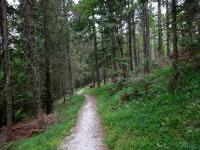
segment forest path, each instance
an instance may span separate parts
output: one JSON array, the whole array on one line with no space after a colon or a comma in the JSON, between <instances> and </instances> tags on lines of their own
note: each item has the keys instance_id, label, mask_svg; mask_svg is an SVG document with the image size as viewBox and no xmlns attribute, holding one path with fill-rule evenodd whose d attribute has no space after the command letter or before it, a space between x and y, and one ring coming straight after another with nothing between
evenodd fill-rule
<instances>
[{"instance_id":1,"label":"forest path","mask_svg":"<svg viewBox=\"0 0 200 150\"><path fill-rule=\"evenodd\" d=\"M79 113L77 124L73 129L71 135L65 139L62 145L61 144L61 149L66 150L105 150L107 149L105 145L103 144L102 139L102 132L100 120L97 111L97 103L95 97L91 96L85 96L86 98L85 104L82 107Z\"/></svg>"}]
</instances>

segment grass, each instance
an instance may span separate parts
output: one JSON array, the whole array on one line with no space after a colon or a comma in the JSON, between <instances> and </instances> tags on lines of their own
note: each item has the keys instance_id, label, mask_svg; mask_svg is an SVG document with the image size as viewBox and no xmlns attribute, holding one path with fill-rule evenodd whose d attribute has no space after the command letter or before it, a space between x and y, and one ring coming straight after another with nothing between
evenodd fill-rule
<instances>
[{"instance_id":1,"label":"grass","mask_svg":"<svg viewBox=\"0 0 200 150\"><path fill-rule=\"evenodd\" d=\"M169 90L169 82L172 76L172 69L169 67L165 67L154 71L138 80L127 82L119 89L119 84L109 84L100 88L92 89L87 88L87 92L93 95L97 96L99 103L98 107L104 128L105 136L105 142L111 150L133 150L137 149L148 150L200 150L200 72L194 70L189 67L181 70L181 77L182 79L180 83L179 90L175 93ZM122 100L122 96L126 93L131 94L137 92L137 96L133 96L128 100Z\"/></svg>"},{"instance_id":2,"label":"grass","mask_svg":"<svg viewBox=\"0 0 200 150\"><path fill-rule=\"evenodd\" d=\"M80 108L83 103L84 99L84 97L82 96L75 95L72 99L67 105L62 103L61 104L57 103L55 107L57 113L58 113L60 121L56 124L51 126L42 133L34 136L30 138L24 139L14 142L10 143L5 146L5 149L10 150L56 150L60 145L64 137L68 135L70 131L70 130L75 124L77 115Z\"/></svg>"}]
</instances>

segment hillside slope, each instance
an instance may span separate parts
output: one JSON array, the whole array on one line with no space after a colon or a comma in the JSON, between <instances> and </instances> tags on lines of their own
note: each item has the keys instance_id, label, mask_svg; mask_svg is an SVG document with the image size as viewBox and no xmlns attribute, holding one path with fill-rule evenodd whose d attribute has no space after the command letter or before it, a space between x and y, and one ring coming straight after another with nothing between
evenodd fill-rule
<instances>
[{"instance_id":1,"label":"hillside slope","mask_svg":"<svg viewBox=\"0 0 200 150\"><path fill-rule=\"evenodd\" d=\"M176 92L171 91L169 85L172 75L172 70L169 66L155 71L154 71L148 75L144 76L139 79L130 81L126 81L119 84L111 84L95 89L87 89L87 92L93 95L96 95L99 101L99 110L103 123L105 135L105 141L109 148L113 150L125 150L140 149L144 150L161 149L200 149L200 72L194 70L189 67L185 67L188 69L181 70L181 79L179 82L179 90Z\"/></svg>"}]
</instances>

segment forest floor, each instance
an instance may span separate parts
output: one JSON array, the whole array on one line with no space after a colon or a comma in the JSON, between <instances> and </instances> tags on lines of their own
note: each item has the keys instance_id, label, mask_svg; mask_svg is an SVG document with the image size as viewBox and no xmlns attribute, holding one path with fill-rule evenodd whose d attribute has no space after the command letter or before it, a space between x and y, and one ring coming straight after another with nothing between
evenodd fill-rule
<instances>
[{"instance_id":1,"label":"forest floor","mask_svg":"<svg viewBox=\"0 0 200 150\"><path fill-rule=\"evenodd\" d=\"M27 138L22 138L22 139L4 144L2 148L1 146L0 149L11 150L54 150L58 148L62 142L65 137L70 133L71 128L75 126L78 113L84 101L84 96L78 95L74 95L71 100L64 102L62 101L64 100L57 101L55 104L55 113L57 114L58 118L58 122L51 125L47 126L47 128L39 134L35 134L28 138L25 136ZM35 128L31 129L29 130L35 130L33 129ZM32 122L35 125L34 121ZM18 131L22 131L20 130L15 130Z\"/></svg>"},{"instance_id":2,"label":"forest floor","mask_svg":"<svg viewBox=\"0 0 200 150\"><path fill-rule=\"evenodd\" d=\"M173 78L173 69L168 66L153 71L149 74L140 76L139 78L131 78L119 83L109 83L99 88L91 89L93 88L85 88L85 93L96 96L98 101L98 110L102 123L104 135L104 141L108 148L114 150L124 150L141 149L150 150L154 149L157 150L161 149L196 150L200 149L200 75L200 71L189 66L185 65L180 68L180 78L177 82L178 86L177 92L170 90L170 84Z\"/></svg>"},{"instance_id":3,"label":"forest floor","mask_svg":"<svg viewBox=\"0 0 200 150\"><path fill-rule=\"evenodd\" d=\"M43 132L47 127L56 123L57 121L58 123L58 115L57 117L56 113L53 113L48 115L42 114L40 118L41 119L36 119L30 118L21 122L17 123L16 124L12 126L12 138L9 140L12 141L19 140L23 138L27 138L39 133ZM0 127L0 144L2 144L6 142L6 138L7 136L6 132L7 128L6 127L2 127L1 129Z\"/></svg>"},{"instance_id":4,"label":"forest floor","mask_svg":"<svg viewBox=\"0 0 200 150\"><path fill-rule=\"evenodd\" d=\"M79 115L76 127L73 130L70 136L66 138L64 142L61 147L61 149L66 150L105 150L106 148L102 141L102 134L101 125L98 114L97 113L97 105L95 97L90 96L86 96L86 101L79 113Z\"/></svg>"}]
</instances>

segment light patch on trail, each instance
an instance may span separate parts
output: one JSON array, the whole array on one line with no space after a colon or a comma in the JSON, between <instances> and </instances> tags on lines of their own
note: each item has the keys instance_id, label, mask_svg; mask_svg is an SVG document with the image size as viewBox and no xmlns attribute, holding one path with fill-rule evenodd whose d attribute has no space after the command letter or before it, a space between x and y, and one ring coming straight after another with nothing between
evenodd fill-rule
<instances>
[{"instance_id":1,"label":"light patch on trail","mask_svg":"<svg viewBox=\"0 0 200 150\"><path fill-rule=\"evenodd\" d=\"M96 100L94 97L90 96L86 96L86 101L79 113L79 115L76 127L73 129L71 135L65 139L63 143L60 148L63 150L105 150L107 149L105 145L103 144L102 139L102 133L100 121L99 117L97 113L97 105Z\"/></svg>"},{"instance_id":2,"label":"light patch on trail","mask_svg":"<svg viewBox=\"0 0 200 150\"><path fill-rule=\"evenodd\" d=\"M78 95L82 95L84 91L84 89L82 89L77 92Z\"/></svg>"}]
</instances>

